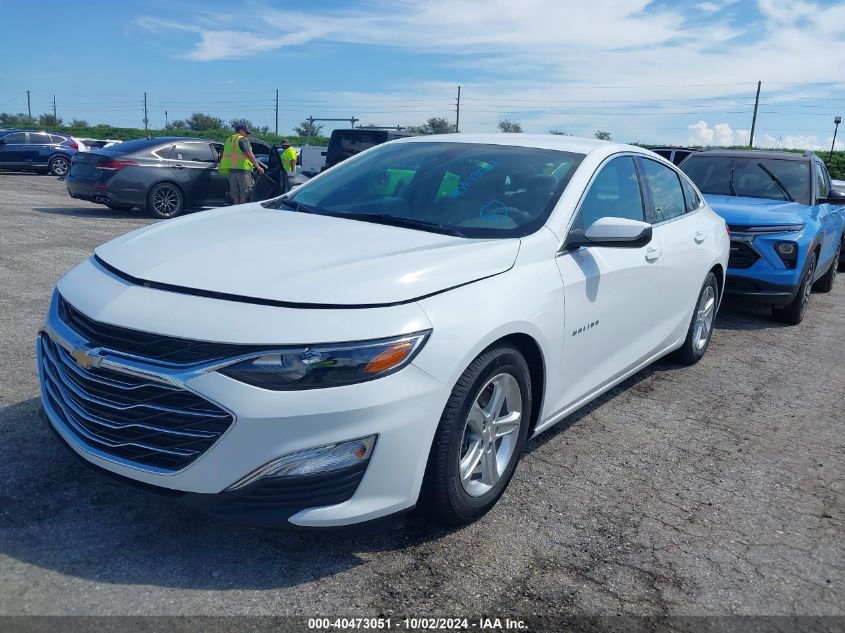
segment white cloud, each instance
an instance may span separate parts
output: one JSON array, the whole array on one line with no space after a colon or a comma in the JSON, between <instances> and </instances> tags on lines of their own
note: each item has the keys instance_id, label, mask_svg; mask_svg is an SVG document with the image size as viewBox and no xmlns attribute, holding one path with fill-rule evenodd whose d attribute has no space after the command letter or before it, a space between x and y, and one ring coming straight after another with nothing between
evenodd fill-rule
<instances>
[{"instance_id":1,"label":"white cloud","mask_svg":"<svg viewBox=\"0 0 845 633\"><path fill-rule=\"evenodd\" d=\"M833 140L832 136L821 141L817 135L787 135L776 137L770 134L764 134L760 137L759 142L755 141L755 147L778 149L800 149L818 151L816 152L830 151ZM838 137L835 146L835 151L845 151L845 143Z\"/></svg>"},{"instance_id":2,"label":"white cloud","mask_svg":"<svg viewBox=\"0 0 845 633\"><path fill-rule=\"evenodd\" d=\"M742 129L732 130L731 126L727 123L717 123L711 128L706 121L701 120L688 126L691 131L688 141L690 144L706 146L724 146L743 145L747 144L750 137L750 130Z\"/></svg>"}]
</instances>

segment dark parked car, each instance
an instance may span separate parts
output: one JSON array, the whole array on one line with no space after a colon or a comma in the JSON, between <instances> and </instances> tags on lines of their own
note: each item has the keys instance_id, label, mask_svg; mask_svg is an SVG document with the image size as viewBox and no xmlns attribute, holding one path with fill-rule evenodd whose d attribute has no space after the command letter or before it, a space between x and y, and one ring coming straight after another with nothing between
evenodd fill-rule
<instances>
[{"instance_id":1,"label":"dark parked car","mask_svg":"<svg viewBox=\"0 0 845 633\"><path fill-rule=\"evenodd\" d=\"M185 209L228 204L228 178L219 174L218 165L223 144L205 139L178 137L156 137L129 141L98 150L78 153L72 160L70 172L66 179L68 193L72 197L107 205L114 210L127 210L139 206L158 218L170 218L179 215ZM264 156L269 156L277 150L256 139L251 140L253 151L259 160Z\"/></svg>"},{"instance_id":2,"label":"dark parked car","mask_svg":"<svg viewBox=\"0 0 845 633\"><path fill-rule=\"evenodd\" d=\"M79 145L73 138L61 134L24 130L2 130L0 134L0 169L30 170L45 174L49 173L56 176L65 176L68 172L72 156L79 150Z\"/></svg>"},{"instance_id":3,"label":"dark parked car","mask_svg":"<svg viewBox=\"0 0 845 633\"><path fill-rule=\"evenodd\" d=\"M680 165L682 161L694 153L700 151L700 150L693 148L669 146L664 147L654 147L648 148L652 151L676 165Z\"/></svg>"},{"instance_id":4,"label":"dark parked car","mask_svg":"<svg viewBox=\"0 0 845 633\"><path fill-rule=\"evenodd\" d=\"M407 137L414 135L406 132L367 128L359 128L355 129L337 129L332 132L327 150L324 170L354 155L372 147L394 139Z\"/></svg>"}]
</instances>

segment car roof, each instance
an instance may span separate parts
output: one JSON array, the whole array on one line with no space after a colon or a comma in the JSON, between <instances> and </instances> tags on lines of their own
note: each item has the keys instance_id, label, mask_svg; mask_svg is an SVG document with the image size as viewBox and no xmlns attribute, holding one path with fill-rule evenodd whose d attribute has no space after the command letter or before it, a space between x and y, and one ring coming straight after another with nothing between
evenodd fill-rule
<instances>
[{"instance_id":1,"label":"car roof","mask_svg":"<svg viewBox=\"0 0 845 633\"><path fill-rule=\"evenodd\" d=\"M743 158L776 159L783 160L806 161L814 155L812 154L802 154L790 152L763 150L739 150L722 149L718 150L705 150L696 154L695 157ZM692 160L692 156L687 160Z\"/></svg>"},{"instance_id":2,"label":"car roof","mask_svg":"<svg viewBox=\"0 0 845 633\"><path fill-rule=\"evenodd\" d=\"M625 144L588 138L547 134L494 133L482 134L458 133L456 134L426 135L398 139L392 142L399 143L441 142L489 144L517 146L531 148L556 150L584 154L597 150L605 150L609 153L621 151L630 151L648 155L650 151L643 148Z\"/></svg>"}]
</instances>

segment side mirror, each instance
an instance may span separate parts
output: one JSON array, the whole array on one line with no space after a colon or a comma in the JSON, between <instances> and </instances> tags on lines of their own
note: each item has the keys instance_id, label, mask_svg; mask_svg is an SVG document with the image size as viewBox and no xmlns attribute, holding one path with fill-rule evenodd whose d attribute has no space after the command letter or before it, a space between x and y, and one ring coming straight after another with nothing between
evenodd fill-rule
<instances>
[{"instance_id":1,"label":"side mirror","mask_svg":"<svg viewBox=\"0 0 845 633\"><path fill-rule=\"evenodd\" d=\"M828 194L827 198L819 198L818 202L821 204L845 205L845 190L837 189L831 189Z\"/></svg>"},{"instance_id":2,"label":"side mirror","mask_svg":"<svg viewBox=\"0 0 845 633\"><path fill-rule=\"evenodd\" d=\"M585 245L612 247L621 247L636 248L648 244L652 238L652 226L646 222L614 217L604 217L594 222L584 234Z\"/></svg>"}]
</instances>

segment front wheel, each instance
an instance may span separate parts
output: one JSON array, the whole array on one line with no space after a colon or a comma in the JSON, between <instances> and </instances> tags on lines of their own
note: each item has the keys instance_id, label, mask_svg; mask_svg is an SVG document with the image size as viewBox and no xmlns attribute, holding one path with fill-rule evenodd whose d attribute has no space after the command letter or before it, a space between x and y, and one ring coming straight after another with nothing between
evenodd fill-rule
<instances>
[{"instance_id":1,"label":"front wheel","mask_svg":"<svg viewBox=\"0 0 845 633\"><path fill-rule=\"evenodd\" d=\"M163 219L169 219L177 216L184 210L184 197L181 190L176 185L169 183L159 183L152 188L149 193L147 199L147 210L156 217Z\"/></svg>"},{"instance_id":2,"label":"front wheel","mask_svg":"<svg viewBox=\"0 0 845 633\"><path fill-rule=\"evenodd\" d=\"M66 176L69 170L70 164L69 160L63 156L55 156L48 162L48 170L51 175L59 177L63 177Z\"/></svg>"},{"instance_id":3,"label":"front wheel","mask_svg":"<svg viewBox=\"0 0 845 633\"><path fill-rule=\"evenodd\" d=\"M422 508L435 517L449 524L466 524L478 519L495 505L509 483L524 448L532 409L530 371L520 351L510 345L500 344L487 349L472 362L457 382L444 410L431 448L420 500Z\"/></svg>"},{"instance_id":4,"label":"front wheel","mask_svg":"<svg viewBox=\"0 0 845 633\"><path fill-rule=\"evenodd\" d=\"M814 252L810 257L806 273L799 287L798 293L791 303L781 308L776 308L772 311L774 320L792 325L797 325L803 320L811 295L816 264L816 256Z\"/></svg>"},{"instance_id":5,"label":"front wheel","mask_svg":"<svg viewBox=\"0 0 845 633\"><path fill-rule=\"evenodd\" d=\"M713 272L709 272L700 291L684 343L675 353L675 358L680 362L690 365L697 363L704 355L709 345L712 335L716 312L718 305L718 286L716 278Z\"/></svg>"}]
</instances>

